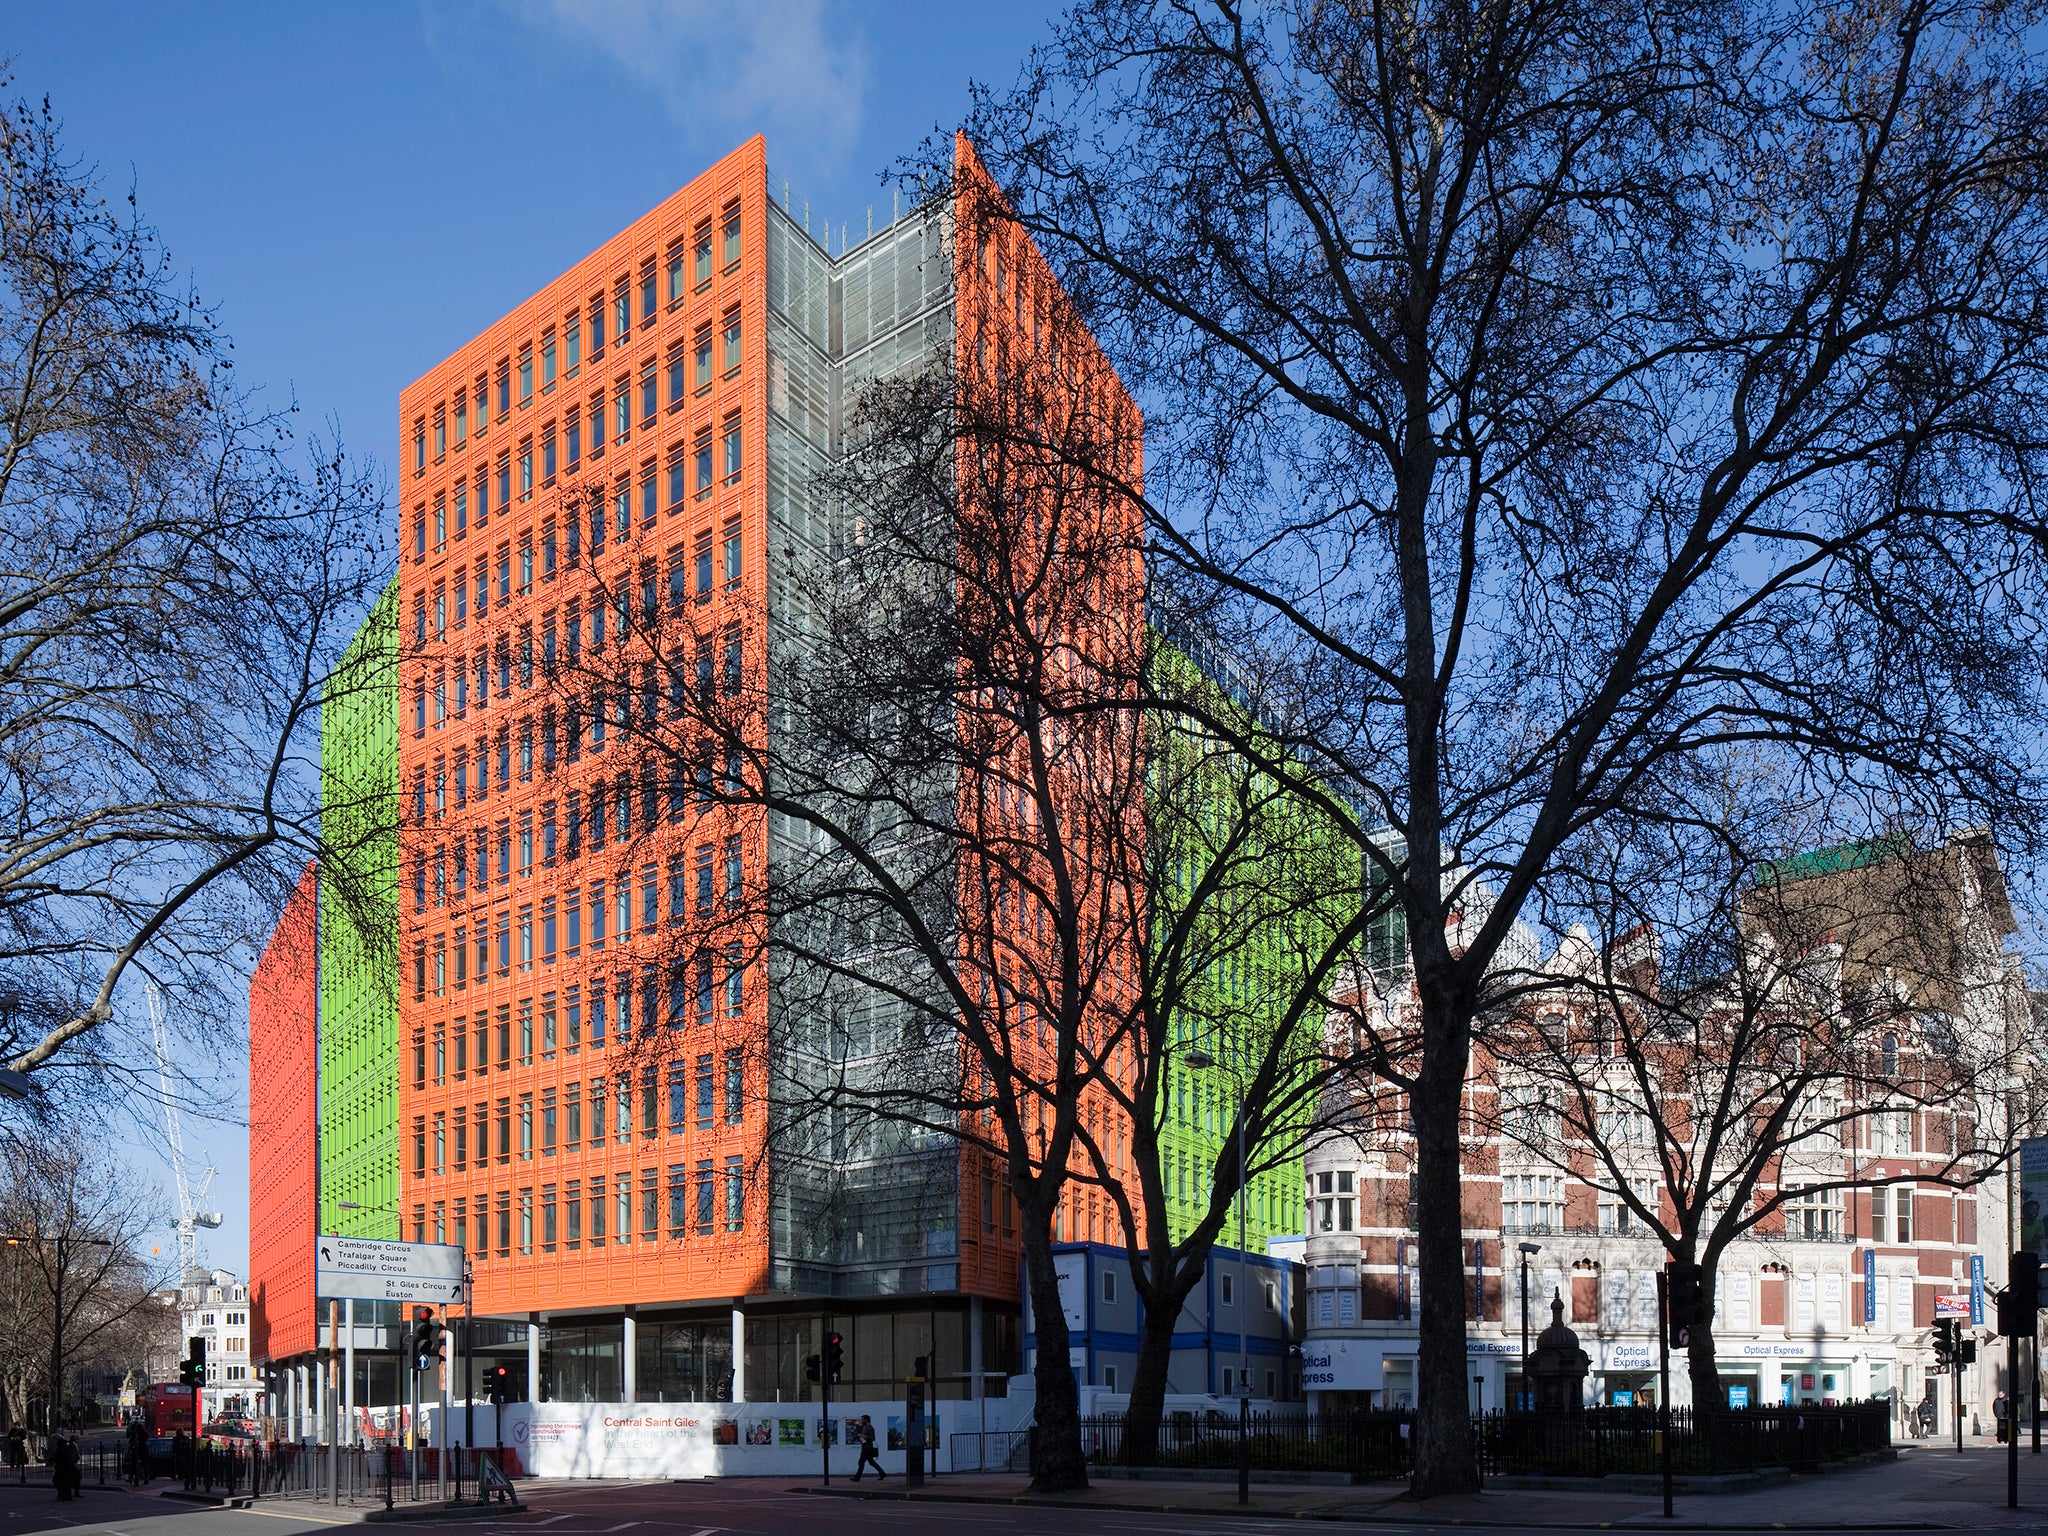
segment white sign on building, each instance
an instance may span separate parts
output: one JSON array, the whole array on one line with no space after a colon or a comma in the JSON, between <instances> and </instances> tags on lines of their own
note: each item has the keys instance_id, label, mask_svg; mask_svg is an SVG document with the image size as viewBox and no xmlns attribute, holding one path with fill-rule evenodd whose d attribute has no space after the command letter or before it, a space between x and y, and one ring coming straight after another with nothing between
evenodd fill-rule
<instances>
[{"instance_id":1,"label":"white sign on building","mask_svg":"<svg viewBox=\"0 0 2048 1536\"><path fill-rule=\"evenodd\" d=\"M444 1305L461 1299L464 1250L453 1245L397 1242L322 1234L316 1239L315 1294L320 1298L405 1302Z\"/></svg>"}]
</instances>

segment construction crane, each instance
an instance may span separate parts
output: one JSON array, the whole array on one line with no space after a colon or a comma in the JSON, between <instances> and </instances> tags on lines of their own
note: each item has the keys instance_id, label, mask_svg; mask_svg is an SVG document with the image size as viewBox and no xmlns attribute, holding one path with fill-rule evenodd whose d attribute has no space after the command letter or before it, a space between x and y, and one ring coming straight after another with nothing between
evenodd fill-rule
<instances>
[{"instance_id":1,"label":"construction crane","mask_svg":"<svg viewBox=\"0 0 2048 1536\"><path fill-rule=\"evenodd\" d=\"M163 1000L159 989L152 981L146 991L158 1067L167 1138L178 1195L178 1215L169 1223L178 1233L179 1257L178 1283L182 1289L189 1273L196 1267L196 1229L217 1229L224 1223L221 1212L199 1212L196 1202L205 1199L216 1171L210 1163L205 1169L203 1180L196 1194L190 1188L180 1119L173 1084Z\"/></svg>"}]
</instances>

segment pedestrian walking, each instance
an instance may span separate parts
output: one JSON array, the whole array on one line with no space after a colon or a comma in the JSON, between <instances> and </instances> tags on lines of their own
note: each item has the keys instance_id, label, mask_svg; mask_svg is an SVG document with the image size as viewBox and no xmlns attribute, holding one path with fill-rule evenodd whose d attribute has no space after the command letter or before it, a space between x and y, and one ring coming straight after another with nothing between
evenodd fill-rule
<instances>
[{"instance_id":1,"label":"pedestrian walking","mask_svg":"<svg viewBox=\"0 0 2048 1536\"><path fill-rule=\"evenodd\" d=\"M8 1467L16 1472L20 1482L25 1485L28 1459L27 1437L23 1428L17 1424L10 1428L6 1437L6 1462Z\"/></svg>"},{"instance_id":2,"label":"pedestrian walking","mask_svg":"<svg viewBox=\"0 0 2048 1536\"><path fill-rule=\"evenodd\" d=\"M886 1480L886 1476L879 1461L876 1450L876 1437L871 1417L865 1414L861 1416L858 1432L859 1455L852 1481L861 1481L866 1467L872 1465L878 1480Z\"/></svg>"},{"instance_id":3,"label":"pedestrian walking","mask_svg":"<svg viewBox=\"0 0 2048 1536\"><path fill-rule=\"evenodd\" d=\"M144 1425L138 1420L131 1420L126 1429L130 1484L136 1485L146 1481L148 1476L148 1438Z\"/></svg>"},{"instance_id":4,"label":"pedestrian walking","mask_svg":"<svg viewBox=\"0 0 2048 1536\"><path fill-rule=\"evenodd\" d=\"M1922 1399L1917 1410L1921 1438L1931 1438L1935 1431L1937 1412L1935 1401L1931 1395Z\"/></svg>"},{"instance_id":5,"label":"pedestrian walking","mask_svg":"<svg viewBox=\"0 0 2048 1536\"><path fill-rule=\"evenodd\" d=\"M1999 1443L2003 1443L2007 1440L2009 1402L2006 1394L2001 1390L1994 1399L1993 1410L1996 1429L1996 1438Z\"/></svg>"}]
</instances>

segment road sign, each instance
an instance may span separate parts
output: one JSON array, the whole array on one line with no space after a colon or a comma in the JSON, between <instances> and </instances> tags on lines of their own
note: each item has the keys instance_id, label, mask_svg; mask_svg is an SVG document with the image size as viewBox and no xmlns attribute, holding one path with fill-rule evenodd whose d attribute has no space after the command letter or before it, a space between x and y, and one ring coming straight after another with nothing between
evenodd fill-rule
<instances>
[{"instance_id":1,"label":"road sign","mask_svg":"<svg viewBox=\"0 0 2048 1536\"><path fill-rule=\"evenodd\" d=\"M398 1242L323 1235L317 1237L315 1294L321 1298L449 1304L461 1298L464 1252L454 1245Z\"/></svg>"},{"instance_id":2,"label":"road sign","mask_svg":"<svg viewBox=\"0 0 2048 1536\"><path fill-rule=\"evenodd\" d=\"M1967 1293L1936 1294L1935 1301L1935 1315L1937 1319L1947 1318L1968 1319L1971 1314L1971 1296Z\"/></svg>"}]
</instances>

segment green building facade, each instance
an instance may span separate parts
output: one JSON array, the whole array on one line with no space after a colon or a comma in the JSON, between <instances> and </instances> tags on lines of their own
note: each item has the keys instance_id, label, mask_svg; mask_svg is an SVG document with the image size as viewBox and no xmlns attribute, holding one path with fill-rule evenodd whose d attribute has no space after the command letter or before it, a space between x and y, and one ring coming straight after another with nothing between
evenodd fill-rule
<instances>
[{"instance_id":1,"label":"green building facade","mask_svg":"<svg viewBox=\"0 0 2048 1536\"><path fill-rule=\"evenodd\" d=\"M1173 1242L1183 1240L1208 1210L1216 1163L1233 1131L1242 1088L1282 1029L1282 1085L1272 1099L1282 1121L1273 1134L1246 1150L1254 1171L1244 1202L1246 1251L1264 1253L1268 1240L1304 1231L1303 1143L1324 1048L1325 1009L1313 1004L1288 1015L1360 894L1360 864L1352 836L1304 797L1286 790L1268 764L1253 763L1223 740L1198 731L1185 718L1160 724L1150 772L1147 833L1154 897L1152 960L1160 983L1184 988L1168 1024L1173 1043L1162 1080L1159 1135ZM1153 685L1164 697L1184 697L1232 723L1231 732L1256 741L1260 735L1226 660L1154 633ZM1219 1246L1239 1246L1235 1211L1218 1234Z\"/></svg>"},{"instance_id":2,"label":"green building facade","mask_svg":"<svg viewBox=\"0 0 2048 1536\"><path fill-rule=\"evenodd\" d=\"M369 1238L398 1239L400 1192L398 958L398 586L394 578L347 647L323 702L321 726L322 831L330 852L320 871L320 1231Z\"/></svg>"}]
</instances>

